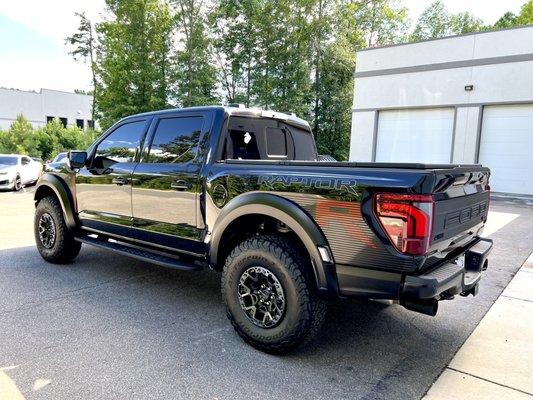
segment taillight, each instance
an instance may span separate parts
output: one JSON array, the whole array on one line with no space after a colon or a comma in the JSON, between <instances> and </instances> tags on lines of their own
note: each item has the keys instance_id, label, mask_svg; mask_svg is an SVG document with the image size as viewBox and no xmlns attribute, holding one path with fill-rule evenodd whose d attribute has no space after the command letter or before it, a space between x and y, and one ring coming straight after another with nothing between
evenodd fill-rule
<instances>
[{"instance_id":1,"label":"taillight","mask_svg":"<svg viewBox=\"0 0 533 400\"><path fill-rule=\"evenodd\" d=\"M427 252L431 244L431 237L434 203L433 195L386 194L375 194L375 213L391 242L397 250L405 254L412 255L423 255Z\"/></svg>"}]
</instances>

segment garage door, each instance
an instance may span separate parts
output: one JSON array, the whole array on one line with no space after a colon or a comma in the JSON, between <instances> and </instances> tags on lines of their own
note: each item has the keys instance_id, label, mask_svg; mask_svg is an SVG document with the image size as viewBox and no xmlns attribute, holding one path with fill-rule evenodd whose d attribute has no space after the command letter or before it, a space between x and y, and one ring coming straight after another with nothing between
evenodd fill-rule
<instances>
[{"instance_id":1,"label":"garage door","mask_svg":"<svg viewBox=\"0 0 533 400\"><path fill-rule=\"evenodd\" d=\"M378 129L376 147L376 161L387 162L412 162L435 163L450 163L453 132L454 108L439 108L437 109L410 110L380 111L378 115Z\"/></svg>"},{"instance_id":2,"label":"garage door","mask_svg":"<svg viewBox=\"0 0 533 400\"><path fill-rule=\"evenodd\" d=\"M483 115L479 157L479 162L491 168L491 187L493 191L522 194L533 194L533 105L514 105L510 106L488 106L483 108Z\"/></svg>"}]
</instances>

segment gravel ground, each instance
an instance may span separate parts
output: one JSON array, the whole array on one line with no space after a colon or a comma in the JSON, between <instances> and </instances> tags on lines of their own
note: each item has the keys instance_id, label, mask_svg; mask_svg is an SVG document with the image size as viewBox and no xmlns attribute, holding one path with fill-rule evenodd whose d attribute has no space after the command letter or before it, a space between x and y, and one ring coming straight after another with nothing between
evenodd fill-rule
<instances>
[{"instance_id":1,"label":"gravel ground","mask_svg":"<svg viewBox=\"0 0 533 400\"><path fill-rule=\"evenodd\" d=\"M388 306L370 301L340 301L331 305L321 336L305 348L287 356L279 357L263 354L244 344L232 330L223 310L220 294L220 274L213 272L183 272L163 269L85 245L74 264L67 266L48 265L41 259L32 243L32 205L30 188L25 194L0 193L0 372L28 399L114 398L201 399L417 399L423 395L476 326L533 249L533 208L522 202L504 200L492 201L491 211L521 215L491 235L495 243L488 270L483 278L479 295L441 303L438 315L434 318L410 312L397 305ZM15 241L9 234L11 229L17 232Z\"/></svg>"}]
</instances>

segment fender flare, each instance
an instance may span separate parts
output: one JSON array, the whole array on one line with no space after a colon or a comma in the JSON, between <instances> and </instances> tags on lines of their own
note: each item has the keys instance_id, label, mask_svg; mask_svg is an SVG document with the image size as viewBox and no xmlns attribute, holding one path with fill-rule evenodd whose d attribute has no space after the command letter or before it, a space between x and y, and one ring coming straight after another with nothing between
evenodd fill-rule
<instances>
[{"instance_id":1,"label":"fender flare","mask_svg":"<svg viewBox=\"0 0 533 400\"><path fill-rule=\"evenodd\" d=\"M323 262L317 246L323 246L329 249L328 243L324 235L313 219L300 207L292 201L273 194L261 192L250 192L234 198L224 207L215 222L211 237L209 259L210 265L216 265L218 258L218 250L227 227L239 217L252 214L259 214L274 218L284 223L298 236L306 248L310 256L315 279L320 294L338 296L338 285L334 262Z\"/></svg>"},{"instance_id":2,"label":"fender flare","mask_svg":"<svg viewBox=\"0 0 533 400\"><path fill-rule=\"evenodd\" d=\"M54 175L49 173L44 173L39 180L35 190L34 199L35 203L42 198L43 191L51 189L58 199L62 209L67 227L70 229L74 229L77 225L74 210L74 203L72 195L67 185L63 180Z\"/></svg>"}]
</instances>

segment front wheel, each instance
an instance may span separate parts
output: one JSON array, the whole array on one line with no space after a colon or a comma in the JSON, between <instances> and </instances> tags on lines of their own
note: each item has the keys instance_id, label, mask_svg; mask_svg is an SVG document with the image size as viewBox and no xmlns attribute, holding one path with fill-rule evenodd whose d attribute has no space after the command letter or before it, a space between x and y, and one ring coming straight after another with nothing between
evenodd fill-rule
<instances>
[{"instance_id":1,"label":"front wheel","mask_svg":"<svg viewBox=\"0 0 533 400\"><path fill-rule=\"evenodd\" d=\"M16 192L22 189L22 181L20 175L16 175L14 179L13 188L14 191Z\"/></svg>"},{"instance_id":2,"label":"front wheel","mask_svg":"<svg viewBox=\"0 0 533 400\"><path fill-rule=\"evenodd\" d=\"M71 262L79 254L81 247L81 243L74 240L74 236L66 225L61 207L56 197L48 196L39 201L36 208L34 224L34 231L37 248L41 256L47 261L52 263L63 264Z\"/></svg>"},{"instance_id":3,"label":"front wheel","mask_svg":"<svg viewBox=\"0 0 533 400\"><path fill-rule=\"evenodd\" d=\"M235 330L247 343L264 352L278 354L285 353L310 340L319 330L325 317L326 303L317 296L308 260L298 255L302 252L297 245L285 238L273 236L258 236L245 240L235 248L227 258L222 277L222 293L226 306L227 314Z\"/></svg>"}]
</instances>

